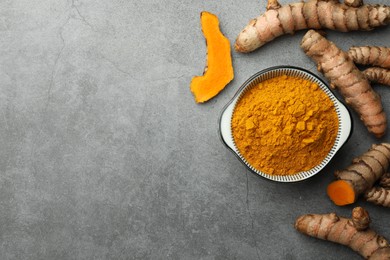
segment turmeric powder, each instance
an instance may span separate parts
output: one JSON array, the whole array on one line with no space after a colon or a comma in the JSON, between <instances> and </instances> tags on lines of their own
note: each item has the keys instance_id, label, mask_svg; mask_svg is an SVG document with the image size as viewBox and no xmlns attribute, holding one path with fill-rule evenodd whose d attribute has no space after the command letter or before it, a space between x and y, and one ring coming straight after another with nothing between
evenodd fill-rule
<instances>
[{"instance_id":1,"label":"turmeric powder","mask_svg":"<svg viewBox=\"0 0 390 260\"><path fill-rule=\"evenodd\" d=\"M322 162L334 145L338 130L338 117L333 102L317 84L305 79L293 76L282 75L262 82L245 92L235 106L232 119L232 130L234 142L241 155L248 163L256 169L267 174L276 175L291 175L314 168Z\"/></svg>"}]
</instances>

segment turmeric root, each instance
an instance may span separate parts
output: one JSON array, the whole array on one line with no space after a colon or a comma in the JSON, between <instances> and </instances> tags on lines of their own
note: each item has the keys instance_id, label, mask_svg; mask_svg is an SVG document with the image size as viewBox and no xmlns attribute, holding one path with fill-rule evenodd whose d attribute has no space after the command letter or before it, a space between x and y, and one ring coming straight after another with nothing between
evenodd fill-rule
<instances>
[{"instance_id":1,"label":"turmeric root","mask_svg":"<svg viewBox=\"0 0 390 260\"><path fill-rule=\"evenodd\" d=\"M330 29L345 32L357 30L371 30L377 27L390 24L390 6L378 5L362 5L360 1L352 0L347 0L347 4L342 4L335 0L310 0L307 2L300 2L284 5L280 5L277 0L268 0L267 11L263 14L256 18L251 20L247 26L241 31L237 38L235 45L236 52L250 52L260 47L278 37L285 34L292 34L296 31L304 29Z\"/></svg>"},{"instance_id":2,"label":"turmeric root","mask_svg":"<svg viewBox=\"0 0 390 260\"><path fill-rule=\"evenodd\" d=\"M390 207L390 189L387 189L383 187L373 187L365 193L365 199L369 202L371 202L377 205L380 205L386 207Z\"/></svg>"},{"instance_id":3,"label":"turmeric root","mask_svg":"<svg viewBox=\"0 0 390 260\"><path fill-rule=\"evenodd\" d=\"M377 93L373 91L370 84L363 74L355 65L346 53L340 49L334 44L314 30L309 30L302 39L301 46L305 53L318 64L318 69L323 72L325 76L330 82L332 87L337 87L347 103L359 114L361 119L368 129L368 131L372 133L379 138L384 135L387 125L387 120L382 105L380 97Z\"/></svg>"},{"instance_id":4,"label":"turmeric root","mask_svg":"<svg viewBox=\"0 0 390 260\"><path fill-rule=\"evenodd\" d=\"M390 48L385 47L371 46L364 46L360 47L351 47L348 52L349 55L355 63L365 65L370 65L385 68L390 69Z\"/></svg>"},{"instance_id":5,"label":"turmeric root","mask_svg":"<svg viewBox=\"0 0 390 260\"><path fill-rule=\"evenodd\" d=\"M203 76L197 76L193 77L190 87L197 103L205 102L214 97L225 88L225 87L234 77L231 55L230 41L222 34L219 28L219 22L218 17L208 12L201 12L201 20L202 30L206 39L207 49L207 64Z\"/></svg>"},{"instance_id":6,"label":"turmeric root","mask_svg":"<svg viewBox=\"0 0 390 260\"><path fill-rule=\"evenodd\" d=\"M363 5L363 1L361 0L344 0L345 5L353 7L358 7Z\"/></svg>"},{"instance_id":7,"label":"turmeric root","mask_svg":"<svg viewBox=\"0 0 390 260\"><path fill-rule=\"evenodd\" d=\"M390 259L390 246L388 241L373 230L369 228L370 220L368 212L364 209L360 207L355 207L352 212L352 219L337 216L335 213L326 214L322 215L318 214L309 214L301 216L295 221L295 228L302 233L317 238L337 243L348 246L355 251L367 259Z\"/></svg>"},{"instance_id":8,"label":"turmeric root","mask_svg":"<svg viewBox=\"0 0 390 260\"><path fill-rule=\"evenodd\" d=\"M363 71L363 73L369 81L376 83L377 83L390 86L390 70L385 69L376 67L371 67L373 68L369 68Z\"/></svg>"},{"instance_id":9,"label":"turmeric root","mask_svg":"<svg viewBox=\"0 0 390 260\"><path fill-rule=\"evenodd\" d=\"M353 160L351 165L341 171L337 171L335 174L337 180L329 184L327 188L327 193L331 200L338 206L342 206L354 203L359 195L371 188L374 184L388 169L390 162L390 144L386 143L384 143L377 145L373 144L369 151L358 157Z\"/></svg>"},{"instance_id":10,"label":"turmeric root","mask_svg":"<svg viewBox=\"0 0 390 260\"><path fill-rule=\"evenodd\" d=\"M380 205L386 207L390 207L390 173L386 173L380 178L379 185L378 187L374 187L369 190L365 193L365 197L368 202L371 202L377 205Z\"/></svg>"},{"instance_id":11,"label":"turmeric root","mask_svg":"<svg viewBox=\"0 0 390 260\"><path fill-rule=\"evenodd\" d=\"M380 180L379 185L380 186L385 188L390 189L390 173L387 173L383 175Z\"/></svg>"}]
</instances>

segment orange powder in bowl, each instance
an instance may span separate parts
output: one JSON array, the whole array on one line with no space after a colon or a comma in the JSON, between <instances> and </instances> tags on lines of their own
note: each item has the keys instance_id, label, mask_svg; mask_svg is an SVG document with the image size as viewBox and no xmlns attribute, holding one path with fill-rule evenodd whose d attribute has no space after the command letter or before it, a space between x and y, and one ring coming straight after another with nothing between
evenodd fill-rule
<instances>
[{"instance_id":1,"label":"orange powder in bowl","mask_svg":"<svg viewBox=\"0 0 390 260\"><path fill-rule=\"evenodd\" d=\"M234 109L232 120L232 131L234 142L242 157L254 168L264 173L272 175L292 175L304 171L308 171L322 162L333 147L338 131L338 117L333 102L323 90L315 83L298 77L283 75L262 82L248 90L241 96Z\"/></svg>"}]
</instances>

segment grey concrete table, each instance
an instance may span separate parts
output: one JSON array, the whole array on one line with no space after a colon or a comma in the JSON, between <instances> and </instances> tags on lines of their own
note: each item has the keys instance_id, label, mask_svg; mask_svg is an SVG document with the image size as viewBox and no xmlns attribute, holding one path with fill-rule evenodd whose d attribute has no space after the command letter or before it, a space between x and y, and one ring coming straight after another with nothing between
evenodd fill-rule
<instances>
[{"instance_id":1,"label":"grey concrete table","mask_svg":"<svg viewBox=\"0 0 390 260\"><path fill-rule=\"evenodd\" d=\"M360 257L346 247L304 236L293 230L294 219L301 214L336 212L341 215L349 215L352 207L335 207L325 194L326 185L333 179L333 172L348 165L352 158L365 151L378 140L370 136L354 114L353 135L328 166L318 175L306 181L292 184L281 184L268 181L248 171L220 141L218 133L218 118L222 109L246 79L256 72L270 66L286 64L304 67L316 73L315 66L300 50L299 44L304 32L280 38L249 55L234 53L235 79L218 97L203 105L195 104L188 86L192 76L202 74L206 49L200 27L199 15L204 9L219 16L222 30L232 42L247 22L265 9L265 1L147 1L121 0L103 1L1 0L0 8L0 259L351 259ZM328 37L345 50L352 45L390 45L390 31L390 27L369 32L341 33L329 32ZM371 213L374 228L390 239L389 210L360 201L356 204L366 207ZM382 96L386 112L390 113L390 89L381 86L376 89ZM367 3L388 3L382 0ZM388 134L380 141L390 139Z\"/></svg>"}]
</instances>

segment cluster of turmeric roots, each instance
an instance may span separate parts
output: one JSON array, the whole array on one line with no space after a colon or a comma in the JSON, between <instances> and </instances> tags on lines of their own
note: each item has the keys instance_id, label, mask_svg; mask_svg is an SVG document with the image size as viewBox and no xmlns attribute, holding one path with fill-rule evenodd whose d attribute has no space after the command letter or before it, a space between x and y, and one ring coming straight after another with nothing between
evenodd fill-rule
<instances>
[{"instance_id":1,"label":"cluster of turmeric roots","mask_svg":"<svg viewBox=\"0 0 390 260\"><path fill-rule=\"evenodd\" d=\"M354 109L358 114L363 122L371 133L378 137L382 137L385 133L387 125L387 120L383 108L380 97L372 88L368 79L356 66L353 59L347 53L340 49L333 43L329 41L319 33L313 30L309 30L304 36L301 43L301 47L307 55L313 59L317 64L318 68L330 82L330 86L339 90L348 105ZM361 60L371 59L375 61L367 52L368 55L354 55L356 62L361 62ZM361 47L350 50L362 50L371 49L370 47ZM370 70L381 70L378 68L373 68ZM367 73L371 75L376 73ZM382 48L389 51L390 49ZM387 57L390 61L390 56ZM365 54L365 52L359 52Z\"/></svg>"},{"instance_id":2,"label":"cluster of turmeric roots","mask_svg":"<svg viewBox=\"0 0 390 260\"><path fill-rule=\"evenodd\" d=\"M346 32L356 30L371 30L377 27L390 24L390 6L378 5L364 5L361 0L345 0L343 4L335 0L312 0L284 5L280 5L277 0L268 0L267 11L262 15L252 20L241 32L237 38L235 45L235 49L240 52L250 52L271 41L275 38L284 34L291 34L298 30L307 29L316 29L307 31L302 40L301 46L305 53L317 63L319 69L330 82L331 88L337 88L346 101L358 114L370 132L379 138L384 135L387 127L387 121L379 95L371 87L370 82L376 82L390 86L390 48L380 47L353 47L347 53L340 49L333 43L328 40L315 30L322 29L331 29ZM375 66L362 72L356 67L355 63Z\"/></svg>"},{"instance_id":3,"label":"cluster of turmeric roots","mask_svg":"<svg viewBox=\"0 0 390 260\"><path fill-rule=\"evenodd\" d=\"M366 200L385 207L390 207L390 173L387 172L390 164L390 144L386 143L376 145L375 143L367 152L353 160L351 165L344 169L335 173L337 180L328 185L327 193L331 200L338 206L342 206L354 203L360 195L364 194Z\"/></svg>"},{"instance_id":4,"label":"cluster of turmeric roots","mask_svg":"<svg viewBox=\"0 0 390 260\"><path fill-rule=\"evenodd\" d=\"M337 205L342 206L354 203L362 193L366 200L385 207L390 207L390 173L387 172L390 165L390 144L386 143L381 143L373 146L365 153L353 160L351 165L344 169L335 173L337 180L329 184L327 191L329 198ZM353 249L366 258L373 259L390 259L390 246L387 240L372 230L368 228L369 220L368 214L363 208L357 207L352 211L352 219L348 219L339 217L334 213L322 215L314 214L310 214L299 217L296 221L295 228L302 233L315 237L346 245Z\"/></svg>"},{"instance_id":5,"label":"cluster of turmeric roots","mask_svg":"<svg viewBox=\"0 0 390 260\"><path fill-rule=\"evenodd\" d=\"M363 73L367 78L370 81L374 83L379 83L385 85L390 85L390 48L383 47L369 46L363 47L353 47L349 49L348 53L354 62L358 64L370 66L375 66L364 70Z\"/></svg>"},{"instance_id":6,"label":"cluster of turmeric roots","mask_svg":"<svg viewBox=\"0 0 390 260\"><path fill-rule=\"evenodd\" d=\"M390 48L369 46L361 47L351 47L347 53L325 38L321 32L315 30L330 29L345 32L356 30L371 30L377 27L390 24L390 6L380 5L366 5L360 0L344 0L343 4L336 0L312 0L282 5L276 0L268 0L267 11L258 17L251 20L237 38L234 49L239 52L250 52L284 34L292 34L296 31L304 29L310 29L302 39L301 46L306 55L317 63L318 70L322 72L329 81L332 88L337 88L347 103L357 112L369 131L379 138L384 135L387 127L387 121L379 95L371 88L371 83L379 83L385 85L390 85ZM367 201L386 207L390 207L390 173L387 172L390 164L390 144L384 143L373 145L370 150L357 158L344 170L335 173L337 180L329 185L327 191L329 197L337 205L346 205L354 203L359 196L363 195ZM351 219L340 217L334 213L322 215L316 214L303 215L296 220L295 226L298 231L311 236L339 243L350 247L366 258L373 259L390 259L390 246L388 241L368 227L370 220L368 213L362 208L358 207L353 210ZM373 66L362 71L355 64Z\"/></svg>"}]
</instances>

